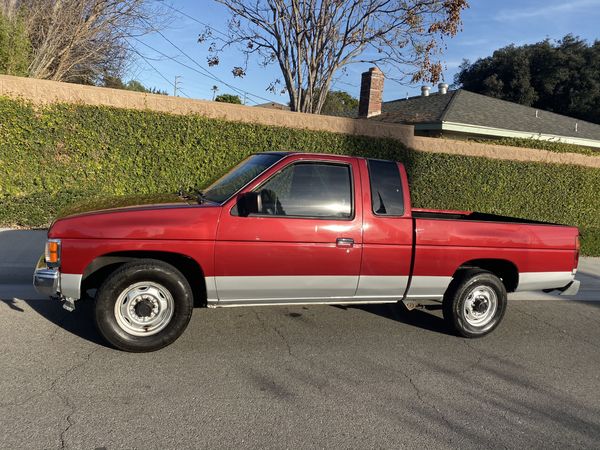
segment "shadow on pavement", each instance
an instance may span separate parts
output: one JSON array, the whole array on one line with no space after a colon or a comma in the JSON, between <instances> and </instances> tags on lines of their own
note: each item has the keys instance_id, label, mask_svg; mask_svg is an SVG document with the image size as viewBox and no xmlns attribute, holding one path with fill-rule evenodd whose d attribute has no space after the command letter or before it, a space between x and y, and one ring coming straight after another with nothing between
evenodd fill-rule
<instances>
[{"instance_id":1,"label":"shadow on pavement","mask_svg":"<svg viewBox=\"0 0 600 450\"><path fill-rule=\"evenodd\" d=\"M0 301L6 304L10 309L21 312L24 312L24 310L16 304L16 302L14 298L12 299L0 299Z\"/></svg>"},{"instance_id":2,"label":"shadow on pavement","mask_svg":"<svg viewBox=\"0 0 600 450\"><path fill-rule=\"evenodd\" d=\"M442 318L435 315L426 310L415 309L411 311L407 310L405 306L401 304L373 304L371 305L358 305L336 306L341 309L355 309L364 311L388 319L441 334L455 336Z\"/></svg>"},{"instance_id":3,"label":"shadow on pavement","mask_svg":"<svg viewBox=\"0 0 600 450\"><path fill-rule=\"evenodd\" d=\"M59 301L51 299L40 299L36 300L18 299L25 303L38 314L62 329L74 335L86 340L102 346L107 347L106 343L98 332L93 321L93 300L89 299L81 300L77 302L75 311L69 312L63 309ZM17 309L23 312L23 309L14 304L14 300L8 300L3 297L0 301L7 304L13 309Z\"/></svg>"}]
</instances>

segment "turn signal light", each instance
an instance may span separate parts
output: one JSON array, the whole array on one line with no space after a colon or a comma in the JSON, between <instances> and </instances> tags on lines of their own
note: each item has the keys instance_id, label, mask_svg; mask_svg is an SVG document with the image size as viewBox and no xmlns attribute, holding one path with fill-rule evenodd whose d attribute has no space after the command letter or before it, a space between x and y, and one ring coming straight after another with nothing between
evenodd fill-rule
<instances>
[{"instance_id":1,"label":"turn signal light","mask_svg":"<svg viewBox=\"0 0 600 450\"><path fill-rule=\"evenodd\" d=\"M60 262L60 240L48 240L46 244L45 253L45 260L48 265L52 265L57 266Z\"/></svg>"}]
</instances>

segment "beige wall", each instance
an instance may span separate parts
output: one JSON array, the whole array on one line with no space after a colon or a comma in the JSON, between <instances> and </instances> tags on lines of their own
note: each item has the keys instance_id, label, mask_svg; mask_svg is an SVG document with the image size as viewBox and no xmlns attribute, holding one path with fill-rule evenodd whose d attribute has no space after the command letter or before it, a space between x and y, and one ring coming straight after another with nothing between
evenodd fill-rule
<instances>
[{"instance_id":1,"label":"beige wall","mask_svg":"<svg viewBox=\"0 0 600 450\"><path fill-rule=\"evenodd\" d=\"M80 103L143 110L148 109L154 111L178 114L197 114L211 118L278 126L377 137L391 137L405 142L413 136L413 126L375 123L371 121L300 113L201 100L193 100L167 96L112 89L35 79L0 75L0 95L23 98L38 103Z\"/></svg>"},{"instance_id":2,"label":"beige wall","mask_svg":"<svg viewBox=\"0 0 600 450\"><path fill-rule=\"evenodd\" d=\"M77 103L143 110L149 110L177 114L197 114L208 117L241 122L269 125L374 137L387 137L397 139L406 145L418 151L455 154L502 159L577 165L600 168L600 157L569 153L559 153L547 151L435 138L415 137L412 126L385 123L363 119L354 119L299 113L215 102L203 100L193 100L167 96L126 91L27 78L0 75L0 95L25 99L39 104L50 103Z\"/></svg>"},{"instance_id":3,"label":"beige wall","mask_svg":"<svg viewBox=\"0 0 600 450\"><path fill-rule=\"evenodd\" d=\"M591 156L575 153L561 153L544 150L481 143L458 140L453 140L441 138L413 137L411 141L411 148L419 151L441 153L455 154L469 156L488 157L486 158L497 159L560 164L569 164L596 168L600 168L600 152L598 156Z\"/></svg>"}]
</instances>

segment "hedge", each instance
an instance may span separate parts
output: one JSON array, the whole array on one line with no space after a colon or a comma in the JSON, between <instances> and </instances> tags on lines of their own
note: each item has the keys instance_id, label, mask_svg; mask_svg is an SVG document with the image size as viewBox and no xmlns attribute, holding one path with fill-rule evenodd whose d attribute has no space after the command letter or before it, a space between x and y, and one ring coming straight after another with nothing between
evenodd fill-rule
<instances>
[{"instance_id":1,"label":"hedge","mask_svg":"<svg viewBox=\"0 0 600 450\"><path fill-rule=\"evenodd\" d=\"M412 151L393 139L381 139L232 122L210 119L195 115L184 116L104 107L58 104L36 107L27 102L0 97L0 226L46 227L60 209L76 201L97 196L175 192L182 187L201 186L250 153L271 150L289 150L357 155L398 160L407 164L414 206L472 210L580 226L583 233L583 254L600 255L600 170L575 166L519 162Z\"/></svg>"}]
</instances>

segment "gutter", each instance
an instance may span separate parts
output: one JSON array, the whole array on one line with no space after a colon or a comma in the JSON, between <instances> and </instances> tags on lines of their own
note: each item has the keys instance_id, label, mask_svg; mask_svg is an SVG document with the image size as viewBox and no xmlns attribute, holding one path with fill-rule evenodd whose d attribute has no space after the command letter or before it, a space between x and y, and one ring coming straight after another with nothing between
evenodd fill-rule
<instances>
[{"instance_id":1,"label":"gutter","mask_svg":"<svg viewBox=\"0 0 600 450\"><path fill-rule=\"evenodd\" d=\"M596 140L585 138L581 138L541 133L536 133L497 128L453 122L443 121L442 122L414 124L415 131L448 131L489 136L529 139L534 139L561 143L578 145L588 147L600 148L600 140Z\"/></svg>"}]
</instances>

